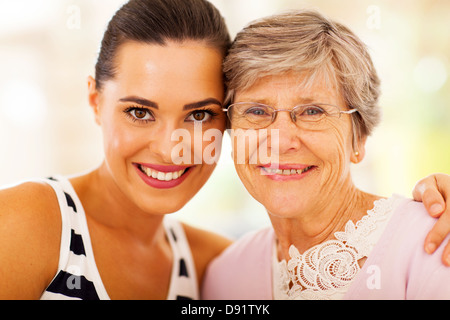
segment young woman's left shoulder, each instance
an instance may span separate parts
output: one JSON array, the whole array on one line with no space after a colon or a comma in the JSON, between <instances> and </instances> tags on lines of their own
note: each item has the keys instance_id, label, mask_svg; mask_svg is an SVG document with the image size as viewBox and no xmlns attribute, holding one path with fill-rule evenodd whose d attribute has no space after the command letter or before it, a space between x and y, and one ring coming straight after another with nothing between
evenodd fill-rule
<instances>
[{"instance_id":1,"label":"young woman's left shoulder","mask_svg":"<svg viewBox=\"0 0 450 320\"><path fill-rule=\"evenodd\" d=\"M226 237L216 233L188 225L189 224L182 224L186 234L196 266L198 279L201 281L203 277L206 268L209 263L232 243L232 240Z\"/></svg>"}]
</instances>

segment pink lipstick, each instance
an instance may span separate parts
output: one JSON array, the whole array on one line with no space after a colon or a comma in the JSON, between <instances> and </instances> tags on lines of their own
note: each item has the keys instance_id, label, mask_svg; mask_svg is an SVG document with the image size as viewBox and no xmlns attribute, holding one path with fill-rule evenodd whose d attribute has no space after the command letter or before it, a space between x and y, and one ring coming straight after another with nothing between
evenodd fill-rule
<instances>
[{"instance_id":1,"label":"pink lipstick","mask_svg":"<svg viewBox=\"0 0 450 320\"><path fill-rule=\"evenodd\" d=\"M180 166L172 165L168 166L151 164L143 163L132 163L136 169L138 174L143 181L148 185L155 188L162 189L168 189L173 188L179 185L188 177L194 166Z\"/></svg>"}]
</instances>

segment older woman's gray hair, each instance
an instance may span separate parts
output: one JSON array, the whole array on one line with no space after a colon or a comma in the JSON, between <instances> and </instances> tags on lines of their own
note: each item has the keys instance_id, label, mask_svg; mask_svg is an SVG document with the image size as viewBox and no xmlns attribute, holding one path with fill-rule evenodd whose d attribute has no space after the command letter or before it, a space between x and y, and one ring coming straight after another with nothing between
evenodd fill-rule
<instances>
[{"instance_id":1,"label":"older woman's gray hair","mask_svg":"<svg viewBox=\"0 0 450 320\"><path fill-rule=\"evenodd\" d=\"M346 27L325 17L321 13L309 11L295 11L272 16L255 21L241 31L237 36L224 63L224 70L228 87L227 102L232 104L236 90L243 90L247 89L263 76L278 75L288 72L309 72L308 82L315 79L318 74L324 75L337 83L349 108L359 110L352 117L355 130L355 139L363 138L371 134L374 128L379 122L381 113L378 103L380 82L372 61L364 43Z\"/></svg>"}]
</instances>

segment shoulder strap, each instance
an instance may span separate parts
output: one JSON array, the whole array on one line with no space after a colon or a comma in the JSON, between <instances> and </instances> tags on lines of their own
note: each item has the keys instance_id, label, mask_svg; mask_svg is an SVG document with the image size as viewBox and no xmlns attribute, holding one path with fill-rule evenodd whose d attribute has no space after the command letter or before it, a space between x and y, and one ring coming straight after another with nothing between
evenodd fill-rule
<instances>
[{"instance_id":1,"label":"shoulder strap","mask_svg":"<svg viewBox=\"0 0 450 320\"><path fill-rule=\"evenodd\" d=\"M90 243L90 239L82 205L67 177L59 177L51 178L43 181L50 185L54 190L57 196L60 208L62 220L62 226L61 243L58 272L40 299L54 300L52 299L84 299L88 300L109 299L105 289L98 273Z\"/></svg>"},{"instance_id":2,"label":"shoulder strap","mask_svg":"<svg viewBox=\"0 0 450 320\"><path fill-rule=\"evenodd\" d=\"M64 266L68 258L69 252L68 248L70 247L71 237L71 220L69 214L66 209L69 203L73 202L70 196L63 189L59 181L52 177L50 178L41 180L41 182L44 182L51 186L55 193L56 194L60 210L62 224L61 235L60 253L58 269L62 269Z\"/></svg>"},{"instance_id":3,"label":"shoulder strap","mask_svg":"<svg viewBox=\"0 0 450 320\"><path fill-rule=\"evenodd\" d=\"M185 234L183 227L179 221L170 217L164 217L164 225L172 250L174 258L171 279L168 298L170 300L199 299L199 291L195 266L190 247Z\"/></svg>"}]
</instances>

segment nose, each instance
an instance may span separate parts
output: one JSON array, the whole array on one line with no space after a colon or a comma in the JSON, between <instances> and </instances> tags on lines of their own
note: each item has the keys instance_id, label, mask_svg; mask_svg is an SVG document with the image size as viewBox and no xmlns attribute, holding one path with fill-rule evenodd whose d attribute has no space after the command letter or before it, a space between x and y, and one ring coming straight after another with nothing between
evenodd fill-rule
<instances>
[{"instance_id":1,"label":"nose","mask_svg":"<svg viewBox=\"0 0 450 320\"><path fill-rule=\"evenodd\" d=\"M269 135L273 135L275 132L278 136L278 139L273 140L278 140L278 144L270 138L271 143L270 147L272 152L277 152L278 154L282 154L294 152L298 150L302 146L300 135L300 130L297 126L293 121L289 112L278 112L276 120L269 127Z\"/></svg>"},{"instance_id":2,"label":"nose","mask_svg":"<svg viewBox=\"0 0 450 320\"><path fill-rule=\"evenodd\" d=\"M173 164L174 157L173 152L177 145L181 142L175 138L178 129L174 125L168 124L162 124L152 132L148 146L150 150L161 162L169 164Z\"/></svg>"}]
</instances>

